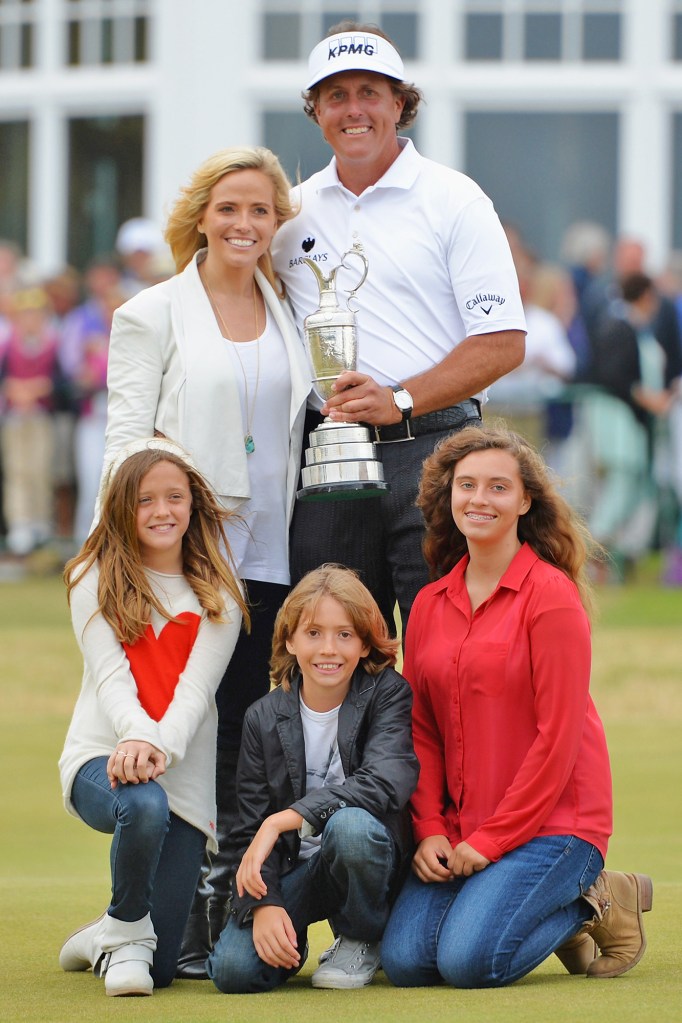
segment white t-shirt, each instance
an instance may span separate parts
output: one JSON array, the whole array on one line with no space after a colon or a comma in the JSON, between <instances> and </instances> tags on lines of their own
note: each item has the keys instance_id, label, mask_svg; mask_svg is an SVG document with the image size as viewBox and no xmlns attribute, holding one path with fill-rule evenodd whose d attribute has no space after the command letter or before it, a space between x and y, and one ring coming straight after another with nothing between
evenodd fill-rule
<instances>
[{"instance_id":1,"label":"white t-shirt","mask_svg":"<svg viewBox=\"0 0 682 1023\"><path fill-rule=\"evenodd\" d=\"M304 736L306 769L306 793L331 784L343 783L345 776L341 762L338 746L338 720L340 705L330 711L318 712L312 710L300 699L300 710ZM321 835L302 837L299 858L306 859L318 850L321 842Z\"/></svg>"},{"instance_id":2,"label":"white t-shirt","mask_svg":"<svg viewBox=\"0 0 682 1023\"><path fill-rule=\"evenodd\" d=\"M304 317L319 307L319 289L315 275L302 257L312 258L324 274L340 264L344 253L360 242L369 264L368 277L355 296L358 333L358 371L368 373L381 384L392 384L429 369L443 360L466 336L513 329L525 330L525 320L509 244L490 200L475 182L461 173L421 157L410 140L400 138L401 153L379 181L357 197L338 181L335 157L327 167L293 190L293 203L301 208L299 214L280 228L272 244L274 267L284 283L301 331ZM335 278L340 304L345 304L343 289L352 289L359 277L358 260L351 257Z\"/></svg>"},{"instance_id":3,"label":"white t-shirt","mask_svg":"<svg viewBox=\"0 0 682 1023\"><path fill-rule=\"evenodd\" d=\"M247 461L252 496L240 505L238 512L244 521L229 523L228 538L239 575L243 578L289 585L290 580L288 558L287 475L289 452L289 411L291 399L291 388L286 349L282 335L269 313L265 329L259 340L238 343L224 342L232 362L235 379L239 393L245 434L249 423L255 446Z\"/></svg>"}]
</instances>

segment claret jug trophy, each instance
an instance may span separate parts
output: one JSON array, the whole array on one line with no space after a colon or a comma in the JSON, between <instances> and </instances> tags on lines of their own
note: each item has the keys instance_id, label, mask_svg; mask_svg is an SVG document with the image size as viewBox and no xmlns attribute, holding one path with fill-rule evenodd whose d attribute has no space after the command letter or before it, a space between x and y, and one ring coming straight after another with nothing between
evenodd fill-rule
<instances>
[{"instance_id":1,"label":"claret jug trophy","mask_svg":"<svg viewBox=\"0 0 682 1023\"><path fill-rule=\"evenodd\" d=\"M323 402L333 395L332 385L343 371L357 369L357 329L355 313L349 305L367 277L368 261L360 245L356 244L342 256L342 262L325 275L314 261L304 256L303 260L315 274L319 289L319 308L304 319L304 341L312 372L313 390ZM309 446L305 453L305 466L302 470L302 487L296 495L301 500L335 500L377 496L390 488L384 480L383 465L377 460L375 444L371 440L369 427L359 424L333 422L328 416L309 436ZM339 305L336 290L336 275L341 268L353 269L345 260L358 259L362 268L361 277L349 292L345 309Z\"/></svg>"}]
</instances>

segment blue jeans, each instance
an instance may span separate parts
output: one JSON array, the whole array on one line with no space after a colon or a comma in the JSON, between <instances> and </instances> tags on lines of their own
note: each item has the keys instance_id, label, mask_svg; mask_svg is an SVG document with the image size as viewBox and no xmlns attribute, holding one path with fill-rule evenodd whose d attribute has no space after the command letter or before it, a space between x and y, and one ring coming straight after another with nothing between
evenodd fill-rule
<instances>
[{"instance_id":1,"label":"blue jeans","mask_svg":"<svg viewBox=\"0 0 682 1023\"><path fill-rule=\"evenodd\" d=\"M280 883L283 902L297 934L301 963L296 970L272 967L260 959L254 947L251 923L239 927L235 914L230 914L226 925L208 961L208 973L220 991L227 993L252 993L272 990L297 972L305 961L307 926L315 921L329 919L335 933L360 940L377 941L381 938L389 912L389 892L398 863L398 852L392 836L383 824L362 808L348 807L336 812L324 827L320 849L308 859L299 861L294 870L282 877Z\"/></svg>"},{"instance_id":2,"label":"blue jeans","mask_svg":"<svg viewBox=\"0 0 682 1023\"><path fill-rule=\"evenodd\" d=\"M497 987L509 984L526 975L576 932L593 912L580 895L593 883L604 865L600 852L591 844L572 836L542 836L522 845L471 877L424 884L411 872L395 903L382 942L382 964L388 978L395 986L428 986L444 982L459 988Z\"/></svg>"},{"instance_id":3,"label":"blue jeans","mask_svg":"<svg viewBox=\"0 0 682 1023\"><path fill-rule=\"evenodd\" d=\"M86 763L76 775L71 794L73 805L84 822L97 831L113 835L110 857L113 896L107 913L119 920L136 921L150 913L157 937L152 976L156 987L168 986L174 977L184 930L199 876L206 840L203 833L169 811L167 796L162 786L153 781L136 785L119 785L112 790L106 772L107 757L98 757Z\"/></svg>"}]
</instances>

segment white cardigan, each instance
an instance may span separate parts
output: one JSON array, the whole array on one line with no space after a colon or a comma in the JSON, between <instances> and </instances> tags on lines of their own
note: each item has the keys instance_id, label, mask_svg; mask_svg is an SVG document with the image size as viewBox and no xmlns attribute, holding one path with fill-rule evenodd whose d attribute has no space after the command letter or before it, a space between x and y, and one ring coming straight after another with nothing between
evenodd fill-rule
<instances>
[{"instance_id":1,"label":"white cardigan","mask_svg":"<svg viewBox=\"0 0 682 1023\"><path fill-rule=\"evenodd\" d=\"M201 617L197 636L168 708L158 722L150 717L140 703L137 687L124 648L98 610L98 567L94 566L80 578L71 595L71 614L75 635L84 659L83 681L59 763L62 792L67 811L78 816L70 797L74 779L81 766L97 756L108 757L120 741L136 739L151 743L168 755L167 772L158 779L168 796L171 811L205 833L212 851L216 850L215 770L217 725L215 694L240 633L241 615L232 598L226 596L226 614L224 623L210 623L184 575L168 576L148 570L148 576L158 598L174 617L186 610ZM169 622L153 610L151 623L157 637Z\"/></svg>"},{"instance_id":2,"label":"white cardigan","mask_svg":"<svg viewBox=\"0 0 682 1023\"><path fill-rule=\"evenodd\" d=\"M108 370L108 416L106 433L105 468L120 448L131 441L154 435L154 430L182 444L227 507L234 508L250 496L247 456L244 448L240 401L232 363L217 330L214 314L197 270L206 250L199 251L181 274L137 294L114 313L110 344ZM291 383L289 464L287 474L287 511L291 519L299 471L306 401L311 388L311 370L287 304L281 301L258 268L255 275L269 312L282 332L288 356L288 366L282 366L282 375L289 374Z\"/></svg>"}]
</instances>

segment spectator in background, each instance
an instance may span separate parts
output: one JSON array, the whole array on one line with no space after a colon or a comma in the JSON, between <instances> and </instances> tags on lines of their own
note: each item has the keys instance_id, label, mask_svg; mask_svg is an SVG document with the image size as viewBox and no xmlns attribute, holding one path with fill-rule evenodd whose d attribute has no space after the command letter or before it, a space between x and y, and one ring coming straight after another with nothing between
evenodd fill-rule
<instances>
[{"instance_id":1,"label":"spectator in background","mask_svg":"<svg viewBox=\"0 0 682 1023\"><path fill-rule=\"evenodd\" d=\"M660 293L672 302L677 313L678 327L682 337L682 251L673 251L669 256L667 263L662 272L656 279L656 285Z\"/></svg>"},{"instance_id":2,"label":"spectator in background","mask_svg":"<svg viewBox=\"0 0 682 1023\"><path fill-rule=\"evenodd\" d=\"M53 459L54 528L55 536L62 538L72 538L76 490L76 481L73 450L76 413L67 379L63 376L61 386L55 396L53 419L53 434L54 440ZM81 300L81 276L75 268L67 265L46 278L42 285L49 299L53 325L60 338L64 322Z\"/></svg>"},{"instance_id":3,"label":"spectator in background","mask_svg":"<svg viewBox=\"0 0 682 1023\"><path fill-rule=\"evenodd\" d=\"M542 265L523 241L517 230L506 225L505 230L508 237L517 273L527 328L525 354L522 364L498 380L491 389L491 401L486 413L487 419L497 414L510 419L515 429L527 438L534 446L543 447L546 431L546 413L547 403L561 393L566 381L573 379L576 367L576 356L564 325L554 311L536 304L533 294L533 283Z\"/></svg>"},{"instance_id":4,"label":"spectator in background","mask_svg":"<svg viewBox=\"0 0 682 1023\"><path fill-rule=\"evenodd\" d=\"M665 585L682 586L682 396L678 390L671 406L668 418L669 432L669 445L667 475L674 495L675 503L674 513L675 517L674 531L666 551L663 578ZM678 326L682 338L682 252L672 252L666 267L656 281L660 292L674 303L678 319Z\"/></svg>"},{"instance_id":5,"label":"spectator in background","mask_svg":"<svg viewBox=\"0 0 682 1023\"><path fill-rule=\"evenodd\" d=\"M570 272L559 265L548 263L537 263L528 286L528 301L530 306L547 311L555 316L561 324L575 355L575 367L571 382L580 382L585 379L591 360L590 342L578 302L576 289ZM546 446L543 452L546 461L561 477L565 476L568 471L567 443L571 435L575 417L574 394L569 386L563 388L546 402L544 428Z\"/></svg>"},{"instance_id":6,"label":"spectator in background","mask_svg":"<svg viewBox=\"0 0 682 1023\"><path fill-rule=\"evenodd\" d=\"M77 485L77 501L74 525L74 536L79 546L84 542L91 528L103 463L107 397L106 380L109 342L113 313L125 300L119 268L111 258L101 257L93 261L86 270L84 280L87 296L85 302L70 314L63 325L60 354L61 365L70 382L70 388L78 414L74 438L74 451Z\"/></svg>"},{"instance_id":7,"label":"spectator in background","mask_svg":"<svg viewBox=\"0 0 682 1023\"><path fill-rule=\"evenodd\" d=\"M21 251L16 244L8 240L0 239L0 351L1 353L9 337L11 326L10 315L10 303L11 295L18 285L18 277L21 258Z\"/></svg>"},{"instance_id":8,"label":"spectator in background","mask_svg":"<svg viewBox=\"0 0 682 1023\"><path fill-rule=\"evenodd\" d=\"M610 315L620 316L619 302L622 297L622 286L625 279L637 274L648 275L645 246L641 240L624 235L616 239L613 250L610 270L592 282L584 293L583 312L586 326L591 336L598 330L603 320ZM654 335L666 352L681 346L677 313L674 304L667 296L659 293L658 309L651 326Z\"/></svg>"},{"instance_id":9,"label":"spectator in background","mask_svg":"<svg viewBox=\"0 0 682 1023\"><path fill-rule=\"evenodd\" d=\"M567 229L562 240L560 256L572 277L579 309L584 318L583 302L585 294L595 280L599 279L607 272L611 245L611 239L607 230L600 224L590 221L576 221Z\"/></svg>"},{"instance_id":10,"label":"spectator in background","mask_svg":"<svg viewBox=\"0 0 682 1023\"><path fill-rule=\"evenodd\" d=\"M4 239L0 239L0 361L9 338L11 329L10 308L10 301L12 293L16 288L21 256L21 250L14 242ZM0 458L0 533L3 537L6 533L6 526L3 509L4 505L3 495L3 475L2 462Z\"/></svg>"},{"instance_id":11,"label":"spectator in background","mask_svg":"<svg viewBox=\"0 0 682 1023\"><path fill-rule=\"evenodd\" d=\"M654 465L661 438L661 429L678 393L682 368L682 352L673 345L664 346L654 334L661 300L650 277L637 272L623 279L621 285L622 299L601 322L593 337L593 359L589 379L602 390L585 398L583 414L588 457L593 468L586 476L599 481L589 518L590 531L611 552L619 575L652 546L658 515L654 474Z\"/></svg>"},{"instance_id":12,"label":"spectator in background","mask_svg":"<svg viewBox=\"0 0 682 1023\"><path fill-rule=\"evenodd\" d=\"M124 290L127 298L156 283L165 275L159 275L159 260L168 250L160 227L150 219L137 217L125 221L119 228L116 239L116 251L121 260L123 269L122 277Z\"/></svg>"},{"instance_id":13,"label":"spectator in background","mask_svg":"<svg viewBox=\"0 0 682 1023\"><path fill-rule=\"evenodd\" d=\"M58 385L57 336L50 319L50 309L46 291L34 287L17 291L12 297L10 308L11 330L3 352L0 373L0 395L3 411L2 436L2 455L4 471L4 510L8 530L7 544L14 555L25 556L49 538L52 532L52 480L53 434L52 414Z\"/></svg>"}]
</instances>

